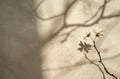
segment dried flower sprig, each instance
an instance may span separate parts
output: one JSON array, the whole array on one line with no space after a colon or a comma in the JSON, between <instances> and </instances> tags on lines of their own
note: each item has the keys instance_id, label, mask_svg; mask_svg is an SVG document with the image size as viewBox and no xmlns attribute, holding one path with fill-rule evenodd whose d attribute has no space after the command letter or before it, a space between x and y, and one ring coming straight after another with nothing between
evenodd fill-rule
<instances>
[{"instance_id":1,"label":"dried flower sprig","mask_svg":"<svg viewBox=\"0 0 120 79\"><path fill-rule=\"evenodd\" d=\"M104 34L104 32L102 31L102 29L99 28L96 28L95 30L92 31L94 32L94 36L92 37L91 35L92 35L90 32L86 34L86 36L83 39L85 39L86 40L87 38L90 38L91 41L92 41L93 45L90 44L85 42L82 42L81 40L79 44L80 48L77 49L80 50L81 52L84 52L85 51L86 53L84 53L85 58L92 64L96 65L99 69L100 70L103 76L103 79L106 79L105 74L104 74L104 71L106 72L108 75L112 76L114 79L119 79L115 75L108 71L107 67L105 66L105 64L103 63L103 60L102 61L101 52L98 49L96 45L96 38L100 38L100 37L103 37ZM95 49L96 53L98 54L99 61L98 61L103 67L104 68L104 71L102 69L99 65L93 62L92 60L90 60L90 58L87 56L87 54L85 54L89 52L89 50L91 50L92 47ZM93 38L93 37L95 37ZM83 51L83 50L85 50Z\"/></svg>"}]
</instances>

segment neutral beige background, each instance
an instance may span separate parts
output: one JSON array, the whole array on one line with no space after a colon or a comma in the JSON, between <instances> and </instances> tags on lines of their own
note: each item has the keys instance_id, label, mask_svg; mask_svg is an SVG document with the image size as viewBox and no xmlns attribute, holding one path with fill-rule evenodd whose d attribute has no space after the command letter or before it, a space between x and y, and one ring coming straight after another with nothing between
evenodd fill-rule
<instances>
[{"instance_id":1,"label":"neutral beige background","mask_svg":"<svg viewBox=\"0 0 120 79\"><path fill-rule=\"evenodd\" d=\"M105 36L99 40L98 39L97 45L101 52L104 61L106 65L110 72L114 73L119 79L120 77L120 67L119 69L120 63L120 56L119 58L120 52L120 36L119 38L120 30L120 26L119 22L120 18L115 18L113 19L103 20L101 21L97 24L88 28L82 27L81 27L75 31L71 34L66 42L62 43L61 42L64 38L65 36L61 35L64 34L66 31L67 33L70 29L63 31L51 41L45 45L41 51L42 65L43 77L46 79L100 79L103 77L102 76L99 70L95 66L88 63L85 59L82 53L77 50L79 41L82 40L83 36L88 32L92 31L93 29L97 27L102 28L105 33ZM67 23L83 23L89 18L93 15L100 5L102 5L103 1L104 0L78 0L73 6L69 13L68 17L67 18ZM38 9L37 11L40 16L44 18L48 18L54 16L54 15L58 15L64 11L64 6L66 6L66 3L70 2L70 0L46 0ZM42 33L44 39L45 38L49 38L50 30L55 27L57 27L59 28L61 17L56 18L51 20L42 21L38 19L37 18L39 34L41 35ZM114 13L112 14L119 12L120 10L119 6L120 0L112 0L107 6L106 10L104 15L108 15ZM94 50L90 52L89 57L92 59L97 59L97 55L96 55ZM107 75L106 76L107 78L111 79L113 78Z\"/></svg>"},{"instance_id":2,"label":"neutral beige background","mask_svg":"<svg viewBox=\"0 0 120 79\"><path fill-rule=\"evenodd\" d=\"M84 57L83 53L78 51L77 48L79 47L78 43L83 38L86 33L87 32L91 31L95 28L97 27L102 28L105 32L105 36L99 40L97 41L97 45L101 52L105 64L109 70L109 71L113 73L119 78L120 78L120 43L120 36L119 38L120 30L120 17L112 19L104 20L101 21L97 24L88 28L82 27L71 33L71 34L68 39L68 40L63 43L61 43L65 36L63 34L70 31L73 28L67 29L66 29L58 34L57 36L44 44L45 40L49 39L51 34L57 31L61 26L63 18L62 16L60 17L48 20L41 20L34 14L34 10L41 0L0 0L0 79L99 79L103 78L99 70L93 65L89 64L85 58ZM78 0L75 4L70 11L68 16L67 17L67 23L83 23L94 14L100 5L102 5L103 1L104 0ZM68 4L69 4L74 0L45 0L45 1L42 5L38 7L37 12L38 15L45 19L58 15L64 12ZM105 15L110 15L108 14L120 12L120 0L112 0L107 7L105 13ZM97 57L94 50L92 50L89 54L88 56L92 59L97 60ZM107 78L111 79L113 78L107 75L106 74Z\"/></svg>"}]
</instances>

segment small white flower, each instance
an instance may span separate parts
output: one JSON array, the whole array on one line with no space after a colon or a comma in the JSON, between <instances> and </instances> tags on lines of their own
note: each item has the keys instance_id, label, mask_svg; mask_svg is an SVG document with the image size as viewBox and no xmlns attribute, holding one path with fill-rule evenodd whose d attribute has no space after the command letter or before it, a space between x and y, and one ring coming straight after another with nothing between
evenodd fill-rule
<instances>
[{"instance_id":1,"label":"small white flower","mask_svg":"<svg viewBox=\"0 0 120 79\"><path fill-rule=\"evenodd\" d=\"M104 34L103 30L100 28L95 28L97 29L93 30L97 38L98 37L102 37Z\"/></svg>"}]
</instances>

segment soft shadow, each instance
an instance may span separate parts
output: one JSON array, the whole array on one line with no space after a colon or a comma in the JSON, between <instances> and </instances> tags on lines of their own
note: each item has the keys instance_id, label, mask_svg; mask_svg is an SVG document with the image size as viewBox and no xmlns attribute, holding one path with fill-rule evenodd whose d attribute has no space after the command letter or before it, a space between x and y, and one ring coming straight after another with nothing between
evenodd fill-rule
<instances>
[{"instance_id":1,"label":"soft shadow","mask_svg":"<svg viewBox=\"0 0 120 79\"><path fill-rule=\"evenodd\" d=\"M35 21L33 14L34 4L33 0L0 0L0 79L43 79L42 76L42 74L40 70L40 66L41 62L40 59L39 50L41 45L41 41L38 35L37 30L36 24Z\"/></svg>"}]
</instances>

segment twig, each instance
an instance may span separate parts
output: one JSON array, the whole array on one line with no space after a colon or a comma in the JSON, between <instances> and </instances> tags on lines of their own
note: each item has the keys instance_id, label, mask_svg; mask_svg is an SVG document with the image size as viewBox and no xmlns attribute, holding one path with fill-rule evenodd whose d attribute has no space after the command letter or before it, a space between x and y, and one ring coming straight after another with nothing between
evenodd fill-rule
<instances>
[{"instance_id":1,"label":"twig","mask_svg":"<svg viewBox=\"0 0 120 79\"><path fill-rule=\"evenodd\" d=\"M103 79L106 79L104 72L100 66L92 61L86 54L85 52L84 54L85 58L92 64L96 66L97 66L101 73L103 77Z\"/></svg>"},{"instance_id":2,"label":"twig","mask_svg":"<svg viewBox=\"0 0 120 79\"><path fill-rule=\"evenodd\" d=\"M93 43L94 45L93 46L95 49L98 55L99 59L99 61L103 67L106 73L116 79L118 79L114 74L110 73L104 63L103 63L101 55L99 50L98 50L96 46L96 42L95 41L97 40L94 40Z\"/></svg>"}]
</instances>

